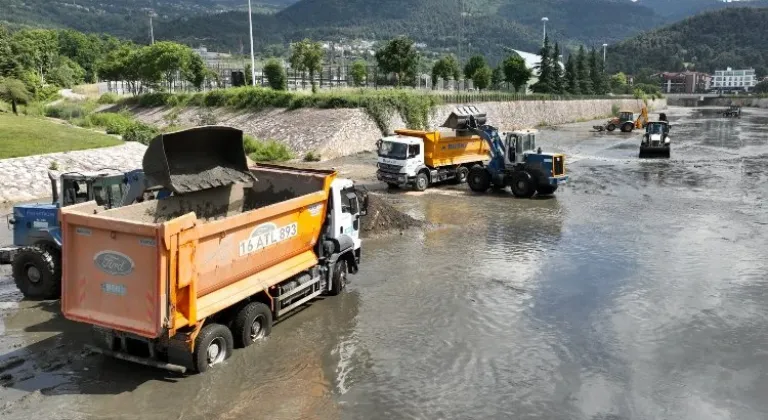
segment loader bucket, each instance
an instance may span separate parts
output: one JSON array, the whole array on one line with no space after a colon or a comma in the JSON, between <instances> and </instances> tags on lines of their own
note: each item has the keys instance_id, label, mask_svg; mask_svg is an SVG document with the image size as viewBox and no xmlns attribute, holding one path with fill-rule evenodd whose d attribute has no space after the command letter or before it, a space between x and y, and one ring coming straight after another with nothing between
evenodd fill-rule
<instances>
[{"instance_id":1,"label":"loader bucket","mask_svg":"<svg viewBox=\"0 0 768 420\"><path fill-rule=\"evenodd\" d=\"M160 185L176 194L182 194L240 183L251 184L257 180L249 171L244 149L242 131L231 127L217 126L203 126L159 135L151 141L143 159L143 169L150 185Z\"/></svg>"},{"instance_id":2,"label":"loader bucket","mask_svg":"<svg viewBox=\"0 0 768 420\"><path fill-rule=\"evenodd\" d=\"M442 127L460 131L469 129L470 116L474 117L478 126L486 124L487 116L476 107L471 105L469 106L460 106L455 108L443 124Z\"/></svg>"},{"instance_id":3,"label":"loader bucket","mask_svg":"<svg viewBox=\"0 0 768 420\"><path fill-rule=\"evenodd\" d=\"M670 147L648 147L640 146L639 158L670 158Z\"/></svg>"}]
</instances>

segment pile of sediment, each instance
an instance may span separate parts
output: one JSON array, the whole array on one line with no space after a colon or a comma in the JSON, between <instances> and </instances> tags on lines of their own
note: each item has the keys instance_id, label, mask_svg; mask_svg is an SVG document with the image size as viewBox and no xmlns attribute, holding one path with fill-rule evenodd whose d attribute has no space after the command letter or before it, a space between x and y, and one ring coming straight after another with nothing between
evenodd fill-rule
<instances>
[{"instance_id":1,"label":"pile of sediment","mask_svg":"<svg viewBox=\"0 0 768 420\"><path fill-rule=\"evenodd\" d=\"M369 194L368 203L368 211L367 215L361 218L362 223L361 234L362 237L368 237L401 232L408 229L424 227L426 224L425 222L414 218L396 209L381 197L374 194Z\"/></svg>"}]
</instances>

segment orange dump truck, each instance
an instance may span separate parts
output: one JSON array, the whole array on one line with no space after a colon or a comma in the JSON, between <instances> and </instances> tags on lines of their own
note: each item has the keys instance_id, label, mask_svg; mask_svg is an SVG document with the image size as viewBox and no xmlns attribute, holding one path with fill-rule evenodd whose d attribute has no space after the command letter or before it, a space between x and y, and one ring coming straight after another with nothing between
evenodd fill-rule
<instances>
[{"instance_id":1,"label":"orange dump truck","mask_svg":"<svg viewBox=\"0 0 768 420\"><path fill-rule=\"evenodd\" d=\"M145 174L174 192L172 197L106 210L91 202L63 208L61 214L63 242L62 311L68 319L94 325L96 341L91 349L106 355L184 373L189 367L200 373L228 358L234 346L245 347L269 334L273 321L322 294L338 294L346 284L347 273L356 273L361 257L360 218L366 211L351 180L337 178L335 172L264 165L248 168L242 150L242 131L226 127L203 127L160 136L153 141L144 158ZM179 147L185 144L195 151Z\"/></svg>"},{"instance_id":2,"label":"orange dump truck","mask_svg":"<svg viewBox=\"0 0 768 420\"><path fill-rule=\"evenodd\" d=\"M452 180L458 184L466 181L470 168L477 164L483 164L491 159L489 145L480 137L465 130L456 130L452 133L445 133L438 131L402 130L395 130L395 135L380 139L378 143L378 163L377 178L392 187L404 187L411 185L416 191L423 191L431 185L443 181ZM465 113L477 112L475 107L461 107L454 111L442 127L455 127L453 121Z\"/></svg>"}]
</instances>

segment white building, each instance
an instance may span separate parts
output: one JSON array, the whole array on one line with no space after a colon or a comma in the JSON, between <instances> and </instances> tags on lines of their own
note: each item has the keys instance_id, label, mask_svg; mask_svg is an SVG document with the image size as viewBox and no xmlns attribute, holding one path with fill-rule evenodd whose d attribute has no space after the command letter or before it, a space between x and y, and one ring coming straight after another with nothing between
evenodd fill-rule
<instances>
[{"instance_id":1,"label":"white building","mask_svg":"<svg viewBox=\"0 0 768 420\"><path fill-rule=\"evenodd\" d=\"M538 81L538 77L539 73L538 67L541 61L541 56L536 54L531 53L518 50L512 50L522 57L525 62L527 68L532 70L532 76L527 85L526 90L527 90L534 84ZM563 71L565 70L565 66L563 62L557 61Z\"/></svg>"},{"instance_id":2,"label":"white building","mask_svg":"<svg viewBox=\"0 0 768 420\"><path fill-rule=\"evenodd\" d=\"M725 70L717 70L714 75L712 87L717 90L741 90L748 91L752 89L757 83L754 69L734 70L730 67Z\"/></svg>"}]
</instances>

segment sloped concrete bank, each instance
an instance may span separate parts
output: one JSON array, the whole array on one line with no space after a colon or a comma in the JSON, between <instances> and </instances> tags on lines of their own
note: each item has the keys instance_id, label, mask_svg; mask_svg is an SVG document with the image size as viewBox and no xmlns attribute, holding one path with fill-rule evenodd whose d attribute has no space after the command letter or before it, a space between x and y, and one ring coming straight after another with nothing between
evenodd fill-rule
<instances>
[{"instance_id":1,"label":"sloped concrete bank","mask_svg":"<svg viewBox=\"0 0 768 420\"><path fill-rule=\"evenodd\" d=\"M300 109L296 110L272 109L254 112L220 108L211 110L218 124L233 126L259 139L273 139L284 143L294 150L299 158L310 151L320 154L323 160L336 158L373 149L382 134L372 118L362 109ZM491 102L473 104L488 114L488 123L504 131L546 125L556 125L605 117L611 114L613 106L637 112L642 108L642 101L632 99L596 100ZM168 126L170 113L177 113L176 124L186 126L199 124L202 112L200 108L191 107L177 110L170 108L139 108L132 110L140 121L160 127ZM456 105L443 105L436 108L430 120L430 128L438 128L445 120ZM649 112L667 108L666 99L649 101ZM406 126L400 115L393 115L388 124L390 130Z\"/></svg>"}]
</instances>

